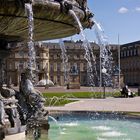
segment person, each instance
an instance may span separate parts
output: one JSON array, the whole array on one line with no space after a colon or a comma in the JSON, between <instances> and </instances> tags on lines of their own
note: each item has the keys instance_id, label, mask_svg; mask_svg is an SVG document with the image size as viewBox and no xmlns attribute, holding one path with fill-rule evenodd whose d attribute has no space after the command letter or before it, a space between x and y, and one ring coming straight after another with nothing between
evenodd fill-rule
<instances>
[{"instance_id":1,"label":"person","mask_svg":"<svg viewBox=\"0 0 140 140\"><path fill-rule=\"evenodd\" d=\"M122 89L121 93L122 95L123 96L127 98L128 96L128 86L126 84Z\"/></svg>"},{"instance_id":2,"label":"person","mask_svg":"<svg viewBox=\"0 0 140 140\"><path fill-rule=\"evenodd\" d=\"M135 95L134 91L133 93L129 88L128 91L128 97L134 97Z\"/></svg>"},{"instance_id":3,"label":"person","mask_svg":"<svg viewBox=\"0 0 140 140\"><path fill-rule=\"evenodd\" d=\"M124 87L123 88L121 92L122 95L127 98L128 97L134 97L135 95L135 93L134 93L129 89L127 85Z\"/></svg>"}]
</instances>

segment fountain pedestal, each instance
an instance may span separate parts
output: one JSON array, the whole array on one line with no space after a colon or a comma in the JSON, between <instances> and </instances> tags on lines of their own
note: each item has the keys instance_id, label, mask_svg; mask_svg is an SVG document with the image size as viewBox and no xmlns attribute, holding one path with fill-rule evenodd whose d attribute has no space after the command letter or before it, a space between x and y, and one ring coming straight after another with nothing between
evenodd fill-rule
<instances>
[{"instance_id":1,"label":"fountain pedestal","mask_svg":"<svg viewBox=\"0 0 140 140\"><path fill-rule=\"evenodd\" d=\"M80 78L79 75L70 75L70 78L69 87L66 88L73 89L80 89L80 80L79 82Z\"/></svg>"},{"instance_id":2,"label":"fountain pedestal","mask_svg":"<svg viewBox=\"0 0 140 140\"><path fill-rule=\"evenodd\" d=\"M17 108L17 102L18 102L15 98L15 91L12 89L6 87L2 87L0 93L1 106L0 107L1 114L0 115L2 119L1 121L2 123L0 125L0 130L1 128L0 135L0 140L7 140L7 137L8 135L19 134L25 131L25 125L21 125Z\"/></svg>"},{"instance_id":3,"label":"fountain pedestal","mask_svg":"<svg viewBox=\"0 0 140 140\"><path fill-rule=\"evenodd\" d=\"M29 121L26 128L26 137L28 140L39 139L46 139L48 137L48 133L49 127L50 127L48 123L48 119L47 118L41 119L43 118L33 118L30 120Z\"/></svg>"},{"instance_id":4,"label":"fountain pedestal","mask_svg":"<svg viewBox=\"0 0 140 140\"><path fill-rule=\"evenodd\" d=\"M72 65L69 76L69 84L67 85L67 89L80 89L80 77L78 69L76 63L73 67Z\"/></svg>"}]
</instances>

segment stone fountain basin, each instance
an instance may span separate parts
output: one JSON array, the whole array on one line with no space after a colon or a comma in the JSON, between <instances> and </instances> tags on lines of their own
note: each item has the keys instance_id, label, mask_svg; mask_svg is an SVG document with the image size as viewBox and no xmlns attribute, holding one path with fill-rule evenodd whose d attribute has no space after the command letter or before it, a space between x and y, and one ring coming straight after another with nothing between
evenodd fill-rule
<instances>
[{"instance_id":1,"label":"stone fountain basin","mask_svg":"<svg viewBox=\"0 0 140 140\"><path fill-rule=\"evenodd\" d=\"M20 133L25 132L26 126L19 126L21 127L8 128L7 127L6 133L7 135L11 135Z\"/></svg>"},{"instance_id":2,"label":"stone fountain basin","mask_svg":"<svg viewBox=\"0 0 140 140\"><path fill-rule=\"evenodd\" d=\"M19 133L11 135L6 136L4 140L15 140L13 139L20 140L25 140L25 132L20 132L22 133Z\"/></svg>"},{"instance_id":3,"label":"stone fountain basin","mask_svg":"<svg viewBox=\"0 0 140 140\"><path fill-rule=\"evenodd\" d=\"M60 4L57 2L46 0L34 0L33 4L34 22L34 39L35 41L48 40L66 37L79 33L79 28L78 30L77 24L74 20L74 19L69 12L68 13L64 7L63 12L61 12ZM5 39L10 42L11 41L17 41L28 40L28 27L27 14L26 16L23 0L0 0L0 38ZM89 12L90 11L86 12L83 11L75 0L67 0L73 5L73 9L80 20L84 28L89 28L93 25L92 21L88 17Z\"/></svg>"}]
</instances>

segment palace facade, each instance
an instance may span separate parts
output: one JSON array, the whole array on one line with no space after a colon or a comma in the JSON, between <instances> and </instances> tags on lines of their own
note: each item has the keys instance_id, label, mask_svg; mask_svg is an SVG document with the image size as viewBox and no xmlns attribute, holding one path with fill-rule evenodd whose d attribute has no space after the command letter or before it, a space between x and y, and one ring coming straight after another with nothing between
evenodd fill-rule
<instances>
[{"instance_id":1,"label":"palace facade","mask_svg":"<svg viewBox=\"0 0 140 140\"><path fill-rule=\"evenodd\" d=\"M20 77L21 73L25 72L25 70L28 66L28 49L27 45L20 43L16 44L14 44L14 46L9 57L6 60L6 69L5 71L7 76L6 80L8 83L9 84L14 84L15 86L19 85ZM49 49L41 46L42 45L37 45L36 47L35 45L36 55L36 70L38 75L37 78L39 80L44 79L46 76L47 74L49 77L49 72L48 74L49 68Z\"/></svg>"},{"instance_id":2,"label":"palace facade","mask_svg":"<svg viewBox=\"0 0 140 140\"><path fill-rule=\"evenodd\" d=\"M65 85L64 75L65 73L64 68L64 64L62 63L63 59L62 56L62 52L59 43L37 43L35 44L36 56L36 70L38 74L37 78L39 82L39 80L46 79L46 75L52 82L53 80L54 84L62 86ZM27 45L21 43L16 45L15 45L12 50L11 54L8 59L7 57L6 64L6 78L9 83L10 84L19 85L20 77L21 73L24 72L25 68L27 68L28 64L28 49ZM82 45L84 43L81 41L74 42L72 41L64 41L66 50L66 52L68 59L68 68L69 72L70 70L73 66L76 66L78 70L78 73L80 81L80 85L85 86L89 86L89 79L87 71L87 62L84 57L85 55L85 51ZM100 56L100 51L99 46L95 43L91 42L90 44L92 48L96 61L95 67L96 66L97 72L98 78L100 74L100 59L99 54ZM114 60L112 65L117 65L118 61L117 45L111 45L112 56Z\"/></svg>"},{"instance_id":3,"label":"palace facade","mask_svg":"<svg viewBox=\"0 0 140 140\"><path fill-rule=\"evenodd\" d=\"M121 52L120 51L121 55L120 53L121 59L120 59L121 61L121 69L124 76L124 83L130 86L139 86L140 84L140 41L135 41L137 42L128 43L120 46Z\"/></svg>"},{"instance_id":4,"label":"palace facade","mask_svg":"<svg viewBox=\"0 0 140 140\"><path fill-rule=\"evenodd\" d=\"M87 74L87 63L84 57L85 53L85 51L82 45L82 43L80 40L79 42L65 41L66 54L68 58L68 71L75 65L77 66L78 72L80 79L80 84L86 86L87 86L89 82ZM49 49L49 68L50 68L49 72L50 80L52 80L55 84L59 85L63 85L65 84L64 77L64 66L62 62L63 61L63 57L62 52L58 43L46 43L42 45L45 46ZM98 58L99 54L99 46L97 44L93 43L91 43L92 48L94 52L95 57ZM97 59L97 64L99 63L99 59Z\"/></svg>"}]
</instances>

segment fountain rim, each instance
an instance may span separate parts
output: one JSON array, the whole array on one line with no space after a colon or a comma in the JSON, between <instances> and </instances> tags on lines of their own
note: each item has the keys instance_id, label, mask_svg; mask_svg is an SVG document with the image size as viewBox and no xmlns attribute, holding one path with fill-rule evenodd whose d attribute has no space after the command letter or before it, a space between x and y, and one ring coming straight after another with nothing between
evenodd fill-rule
<instances>
[{"instance_id":1,"label":"fountain rim","mask_svg":"<svg viewBox=\"0 0 140 140\"><path fill-rule=\"evenodd\" d=\"M32 2L34 17L33 15L36 24L34 30L34 35L35 33L34 39L35 41L39 41L57 39L71 36L75 34L79 34L80 32L78 25L74 22L74 18L72 16L69 11L71 9L67 9L67 7L63 7L63 11L61 11L61 5L59 2L53 1L44 0L44 1L35 0ZM18 26L22 26L22 28L22 30L19 30L19 28L15 28L17 31L12 30L8 28L4 32L1 28L2 32L0 34L0 38L6 38L9 42L13 42L18 41L16 42L29 40L26 38L27 32L27 26L25 26L25 24L27 17L25 13L23 12L24 10L24 3L21 5L18 0L12 0L10 4L9 5L8 0L7 0L5 4L1 4L0 6L7 7L5 6L9 7L10 5L17 6L13 3L15 2L19 2L17 3L18 7L13 7L13 11L11 12L6 13L1 10L0 13L0 17L3 18L7 18L7 20L11 18L15 19L15 21L17 25ZM82 23L83 28L90 28L92 27L94 23L92 20L91 12L87 9L83 9L77 4L79 3L75 2L68 1L72 6L72 10L74 11L79 18ZM44 31L41 29L47 26L50 25L54 26L53 30L54 28L55 33L48 34L52 28L46 30L48 30L49 31ZM17 23L19 18L21 18L24 24L22 25L21 24L21 22ZM41 14L39 13L39 9L44 13ZM49 14L45 11L49 10ZM12 25L8 23L8 25L6 26ZM58 29L59 29L58 33L56 33ZM55 27L60 27L61 28L57 28ZM38 25L40 26L42 27L38 27Z\"/></svg>"},{"instance_id":2,"label":"fountain rim","mask_svg":"<svg viewBox=\"0 0 140 140\"><path fill-rule=\"evenodd\" d=\"M71 114L69 113L78 114L76 115L80 114L79 115L87 113L88 114L93 113L97 114L95 113L104 114L110 115L113 114L122 115L123 116L127 118L125 119L134 119L139 120L140 118L140 112L134 112L122 111L124 112L120 111L95 111L81 110L83 111L79 110L75 110L77 111L71 110L49 110L49 115L55 115L59 114L57 115L61 114L59 115L64 114Z\"/></svg>"}]
</instances>

